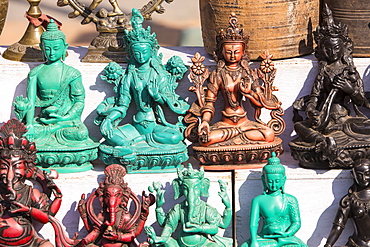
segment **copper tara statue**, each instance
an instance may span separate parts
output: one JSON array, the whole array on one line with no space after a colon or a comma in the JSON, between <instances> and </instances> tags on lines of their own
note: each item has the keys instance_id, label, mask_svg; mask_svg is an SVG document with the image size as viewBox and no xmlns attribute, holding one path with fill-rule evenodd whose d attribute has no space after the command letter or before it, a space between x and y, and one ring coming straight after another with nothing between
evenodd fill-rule
<instances>
[{"instance_id":1,"label":"copper tara statue","mask_svg":"<svg viewBox=\"0 0 370 247\"><path fill-rule=\"evenodd\" d=\"M332 247L343 231L349 218L353 220L354 226L354 233L349 238L346 247L370 247L370 242L369 227L370 223L369 208L368 206L370 202L370 159L359 159L354 164L351 173L354 183L349 189L347 194L341 199L337 213L334 220L333 225L326 243L324 247Z\"/></svg>"},{"instance_id":2,"label":"copper tara statue","mask_svg":"<svg viewBox=\"0 0 370 247\"><path fill-rule=\"evenodd\" d=\"M85 201L85 194L83 194L78 205L78 210L84 223L85 228L89 232L87 236L83 238L79 246L125 247L148 246L144 244L136 245L135 238L142 232L149 213L149 207L153 204L155 200L153 195L146 196L143 191L142 198L142 202L140 202L137 196L133 193L123 179L126 174L126 170L122 165L114 164L105 168L104 172L106 176L104 182L101 182L97 190L93 193ZM101 206L100 212L96 215L95 212L96 210L94 202L96 198L99 201ZM128 209L130 199L135 206L135 211L132 216Z\"/></svg>"},{"instance_id":3,"label":"copper tara statue","mask_svg":"<svg viewBox=\"0 0 370 247\"><path fill-rule=\"evenodd\" d=\"M370 108L370 105L364 91L364 84L354 65L352 58L353 45L352 41L348 36L348 26L334 22L331 10L325 5L323 11L323 22L314 33L317 46L315 54L319 61L319 71L312 88L311 94L295 101L293 107L295 112L294 125L298 138L289 143L293 157L299 161L300 166L308 168L322 169L341 168L350 168L356 159L370 158L370 120L360 111L359 107ZM307 118L303 120L297 111L305 111Z\"/></svg>"},{"instance_id":4,"label":"copper tara statue","mask_svg":"<svg viewBox=\"0 0 370 247\"><path fill-rule=\"evenodd\" d=\"M277 88L272 84L276 74L276 70L271 60L272 56L267 52L261 56L264 60L262 61L259 69L252 70L249 66L249 58L247 50L247 44L249 37L238 26L238 20L235 14L231 14L228 29L220 31L216 38L217 42L217 49L214 54L217 62L217 68L211 74L202 63L206 59L197 53L192 59L193 65L190 72L190 77L194 85L189 90L197 94L197 101L193 103L185 119L189 125L186 130L185 135L193 143L194 155L202 164L227 165L241 168L245 164L259 163L271 156L271 152L282 153L281 139L276 136L285 130L285 123L281 116L284 114L281 103L273 93ZM215 104L219 94L223 94L224 104L221 120L212 125L211 121L216 113ZM242 102L243 97L248 98L255 110L254 115L256 121L252 121L247 118L247 113ZM260 118L262 107L271 110L271 119L266 125ZM207 87L203 86L205 80L209 80Z\"/></svg>"},{"instance_id":5,"label":"copper tara statue","mask_svg":"<svg viewBox=\"0 0 370 247\"><path fill-rule=\"evenodd\" d=\"M34 142L30 142L27 138L23 136L27 130L25 125L14 118L2 126L0 130L2 137L0 137L0 246L5 247L15 246L22 247L48 247L53 246L49 240L41 238L37 233L32 225L32 221L37 221L43 224L50 222L55 230L55 239L57 247L73 246L80 242L77 240L69 239L62 229L61 225L58 220L54 217L60 207L62 200L62 194L57 185L53 182L53 178L57 178L58 174L54 169L48 174L35 166L36 154L36 147ZM25 183L26 180L33 180L38 182L42 186L43 192ZM53 199L51 201L51 195L53 195Z\"/></svg>"},{"instance_id":6,"label":"copper tara statue","mask_svg":"<svg viewBox=\"0 0 370 247\"><path fill-rule=\"evenodd\" d=\"M58 0L57 5L61 7L69 5L74 10L67 16L70 18L75 18L79 16L83 17L81 24L85 25L92 22L94 23L99 34L96 38L92 40L88 49L88 53L82 58L82 62L94 62L98 63L115 61L116 62L125 62L125 45L123 39L124 35L124 30L129 30L132 28L130 23L131 15L123 12L119 5L117 0L109 0L110 6L111 4L113 10L109 11L105 8L98 8L103 1L104 0L93 0L89 6L86 6L77 0ZM139 10L145 19L150 19L153 12L161 14L165 12L165 10L161 3L165 2L170 3L174 0L151 0Z\"/></svg>"}]
</instances>

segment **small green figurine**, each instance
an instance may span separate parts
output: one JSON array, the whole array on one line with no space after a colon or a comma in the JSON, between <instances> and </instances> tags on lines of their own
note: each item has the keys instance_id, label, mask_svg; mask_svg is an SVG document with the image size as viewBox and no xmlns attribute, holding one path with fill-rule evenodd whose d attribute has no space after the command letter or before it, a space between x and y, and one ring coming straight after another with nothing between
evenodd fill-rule
<instances>
[{"instance_id":1,"label":"small green figurine","mask_svg":"<svg viewBox=\"0 0 370 247\"><path fill-rule=\"evenodd\" d=\"M182 116L175 125L167 122L162 106L166 106L176 114L185 114L189 106L175 92L178 80L182 78L187 69L180 57L172 56L164 67L161 60L162 56L158 54L159 46L155 34L150 34L150 28L146 29L142 27L143 18L137 9L133 9L131 21L133 29L129 31L125 30L124 40L129 57L127 69L123 70L117 63L111 62L104 70L104 74L101 78L109 83L114 83L117 96L108 98L97 107L98 116L94 122L100 126L100 130L105 140L99 148L99 156L107 165L118 163L125 165L128 173L139 172L161 172L173 170L182 162L188 159L187 148L183 140L183 133ZM133 122L119 127L120 122L126 116L126 112L132 100L135 102L137 112L133 117Z\"/></svg>"},{"instance_id":2,"label":"small green figurine","mask_svg":"<svg viewBox=\"0 0 370 247\"><path fill-rule=\"evenodd\" d=\"M294 235L300 228L301 224L299 208L297 199L293 196L284 192L284 186L286 179L285 168L280 162L275 153L272 153L272 158L268 159L268 164L263 167L263 174L261 178L264 186L264 193L254 198L252 201L250 216L250 232L251 238L241 246L244 247L252 247L265 246L272 247L289 246L309 247ZM257 233L260 218L263 218L263 225L260 233Z\"/></svg>"},{"instance_id":3,"label":"small green figurine","mask_svg":"<svg viewBox=\"0 0 370 247\"><path fill-rule=\"evenodd\" d=\"M220 192L217 192L226 208L221 216L217 210L202 200L201 197L209 197L208 191L210 184L210 180L204 177L204 171L203 166L200 171L194 170L190 164L188 168L178 168L178 178L174 179L172 184L175 192L175 200L184 195L185 199L182 203L177 204L166 214L161 206L164 204L164 191L160 182L153 183L153 187L149 187L149 191L157 193L156 200L156 215L158 224L164 228L160 237L157 237L153 227L146 226L145 231L149 238L149 244L153 246L178 247L198 246L217 247L230 247L234 244L232 239L218 236L218 228L226 229L230 224L232 216L232 210L230 200L226 192L226 183L219 179ZM178 227L181 222L177 236L177 240L171 237Z\"/></svg>"},{"instance_id":4,"label":"small green figurine","mask_svg":"<svg viewBox=\"0 0 370 247\"><path fill-rule=\"evenodd\" d=\"M28 78L27 97L20 96L15 99L14 106L16 116L25 123L28 129L27 138L35 142L38 148L38 152L37 165L46 168L52 168L62 172L76 172L89 170L93 166L88 162L97 158L97 149L98 143L94 143L89 137L87 127L81 122L81 116L84 106L85 91L83 86L80 72L76 69L63 63L68 45L64 33L59 30L55 22L51 20L46 30L41 36L41 41L40 46L47 62L36 67L29 73ZM41 108L39 115L35 116L35 112L36 108Z\"/></svg>"}]
</instances>

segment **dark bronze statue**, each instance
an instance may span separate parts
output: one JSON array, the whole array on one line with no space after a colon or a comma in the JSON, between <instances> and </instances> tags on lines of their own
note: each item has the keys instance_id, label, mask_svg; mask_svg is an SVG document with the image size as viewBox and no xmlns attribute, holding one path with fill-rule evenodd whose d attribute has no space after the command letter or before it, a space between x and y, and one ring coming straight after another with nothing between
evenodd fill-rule
<instances>
[{"instance_id":1,"label":"dark bronze statue","mask_svg":"<svg viewBox=\"0 0 370 247\"><path fill-rule=\"evenodd\" d=\"M331 11L326 4L323 11L323 22L314 33L317 46L315 54L319 61L319 72L316 78L310 95L297 100L293 105L295 113L294 119L295 123L294 128L299 137L290 143L293 157L299 161L300 166L308 168L350 168L354 160L361 158L366 158L370 156L369 146L370 136L370 120L360 111L359 107L370 108L370 104L365 96L363 82L353 63L352 58L353 42L348 36L347 26L340 23L334 23ZM307 117L305 120L298 114L298 110L305 111ZM349 112L353 107L354 116Z\"/></svg>"},{"instance_id":2,"label":"dark bronze statue","mask_svg":"<svg viewBox=\"0 0 370 247\"><path fill-rule=\"evenodd\" d=\"M106 176L105 181L100 183L100 187L85 200L85 194L83 194L78 206L80 214L86 228L89 233L86 237L82 239L80 246L94 246L100 242L99 246L106 247L112 247L137 246L134 240L143 230L149 211L149 207L153 204L155 200L153 195L146 196L143 191L142 204L138 198L127 185L123 179L126 174L126 170L122 165L114 164L105 168L104 172ZM101 209L100 213L95 214L95 207L93 203L96 198L100 201ZM128 203L131 198L136 208L132 216L128 210ZM143 246L146 244L141 244L139 246Z\"/></svg>"},{"instance_id":3,"label":"dark bronze statue","mask_svg":"<svg viewBox=\"0 0 370 247\"><path fill-rule=\"evenodd\" d=\"M50 175L35 166L36 154L36 148L35 143L29 141L23 136L27 131L26 126L14 118L1 127L0 132L2 136L0 139L0 246L5 247L15 246L22 247L48 247L53 246L50 241L39 237L32 224L32 221L37 221L43 224L50 222L55 230L55 239L57 247L61 247L74 246L80 242L77 240L69 239L64 232L58 220L54 217L60 207L62 200L62 194L57 185L53 182L53 178L57 178L58 174L55 170L51 170ZM41 185L43 192L36 188L25 183L25 181L30 179L35 180ZM51 194L53 194L53 200L51 200Z\"/></svg>"},{"instance_id":4,"label":"dark bronze statue","mask_svg":"<svg viewBox=\"0 0 370 247\"><path fill-rule=\"evenodd\" d=\"M238 19L233 13L230 17L230 25L225 31L221 30L217 37L217 48L215 56L218 68L211 73L203 65L204 58L197 53L192 59L193 65L190 72L190 77L194 85L189 90L195 92L197 96L197 101L193 103L185 119L189 125L185 133L186 138L193 142L194 156L204 164L237 165L239 168L242 164L260 162L271 156L271 152L276 151L279 155L282 151L281 139L275 136L281 134L285 127L285 122L281 117L284 112L281 107L281 103L272 92L278 90L272 84L276 74L276 70L268 52L262 55L263 60L259 69L252 70L249 66L249 58L247 50L247 42L249 38L238 26ZM215 109L215 102L221 93L224 99L224 106L222 110L222 120L212 125L211 121L218 109ZM255 109L255 121L248 120L242 101L243 96L247 98ZM272 119L266 124L260 120L260 115L263 108L270 110ZM208 79L209 81L206 88L202 85Z\"/></svg>"},{"instance_id":5,"label":"dark bronze statue","mask_svg":"<svg viewBox=\"0 0 370 247\"><path fill-rule=\"evenodd\" d=\"M340 202L336 217L333 223L333 227L327 240L325 247L332 247L344 229L347 221L350 217L353 221L354 225L354 233L349 238L346 247L370 247L370 233L369 235L370 218L368 205L370 204L370 159L360 159L354 163L351 174L354 182L352 186L348 189L348 194L343 197Z\"/></svg>"}]
</instances>

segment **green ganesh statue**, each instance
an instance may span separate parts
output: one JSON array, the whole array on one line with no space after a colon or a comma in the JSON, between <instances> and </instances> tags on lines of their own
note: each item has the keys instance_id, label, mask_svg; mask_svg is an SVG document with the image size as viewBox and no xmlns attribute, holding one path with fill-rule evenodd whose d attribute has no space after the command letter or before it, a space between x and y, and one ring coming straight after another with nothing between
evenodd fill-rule
<instances>
[{"instance_id":1,"label":"green ganesh statue","mask_svg":"<svg viewBox=\"0 0 370 247\"><path fill-rule=\"evenodd\" d=\"M46 62L31 70L28 76L27 98L20 96L15 99L14 106L16 116L25 123L28 129L27 138L33 141L37 144L38 150L37 165L43 168L52 168L61 173L66 172L77 172L89 170L93 166L88 162L97 158L97 148L99 144L92 141L89 137L87 127L81 122L81 116L84 106L85 93L80 72L76 69L63 63L68 45L64 33L59 30L55 22L51 20L46 30L41 36L41 41L40 46L44 55ZM40 108L40 114L35 114L36 108Z\"/></svg>"},{"instance_id":2,"label":"green ganesh statue","mask_svg":"<svg viewBox=\"0 0 370 247\"><path fill-rule=\"evenodd\" d=\"M160 237L157 237L153 227L145 226L145 231L149 238L149 244L152 246L175 247L203 246L212 247L229 247L233 246L233 240L230 238L222 237L217 235L219 227L225 229L229 226L232 216L232 210L229 197L226 192L226 183L219 179L220 190L219 195L225 207L225 209L222 215L213 207L204 202L200 197L209 197L208 191L210 184L210 180L204 177L204 171L203 166L200 171L194 170L189 163L189 168L178 168L178 178L173 180L173 186L175 194L175 200L184 195L185 199L182 203L177 204L166 214L161 206L164 204L164 191L160 182L153 183L153 187L148 187L151 192L156 191L156 215L158 224L164 228ZM178 227L179 223L180 225L177 235L177 240L171 237Z\"/></svg>"},{"instance_id":3,"label":"green ganesh statue","mask_svg":"<svg viewBox=\"0 0 370 247\"><path fill-rule=\"evenodd\" d=\"M299 207L297 199L293 196L284 192L284 186L286 179L285 168L280 162L275 153L272 153L272 158L268 159L268 164L263 167L263 171L262 180L264 188L264 193L254 198L252 201L250 216L250 232L251 238L241 246L244 247L256 247L260 246L277 247L284 246L289 247L309 247L294 235L300 228L301 224ZM263 224L260 232L258 234L257 232L259 228L259 219L263 218Z\"/></svg>"},{"instance_id":4,"label":"green ganesh statue","mask_svg":"<svg viewBox=\"0 0 370 247\"><path fill-rule=\"evenodd\" d=\"M161 62L162 54L158 55L159 46L155 34L150 34L150 28L144 29L142 26L143 18L137 9L133 9L131 21L133 29L125 32L124 41L129 56L127 68L123 69L115 62L110 63L105 69L101 78L109 83L113 83L116 96L105 99L97 108L98 115L95 122L100 128L101 133L105 140L99 147L99 158L109 165L118 163L126 166L127 173L159 172L175 171L179 164L188 159L187 147L183 141L183 133L182 117L178 117L178 122L174 124L167 122L162 106L166 106L173 112L177 114L185 114L189 107L187 103L176 94L177 82L187 70L181 58L176 56L171 57L165 66ZM125 118L131 101L136 104L136 113L132 118L132 123L120 125L121 120Z\"/></svg>"}]
</instances>

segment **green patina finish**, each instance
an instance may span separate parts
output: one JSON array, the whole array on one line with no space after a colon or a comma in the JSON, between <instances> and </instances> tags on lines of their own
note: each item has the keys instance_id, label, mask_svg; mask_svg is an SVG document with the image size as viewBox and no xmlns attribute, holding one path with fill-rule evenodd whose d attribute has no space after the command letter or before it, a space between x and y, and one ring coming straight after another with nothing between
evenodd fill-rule
<instances>
[{"instance_id":1,"label":"green patina finish","mask_svg":"<svg viewBox=\"0 0 370 247\"><path fill-rule=\"evenodd\" d=\"M300 213L297 199L293 196L284 192L284 187L286 179L285 168L280 162L275 153L272 153L272 158L269 159L267 165L263 167L263 174L261 178L264 186L264 193L254 198L252 201L250 216L250 232L251 238L241 246L244 247L256 247L260 246L277 247L283 246L290 247L296 246L299 247L309 247L298 238L293 235L300 229L301 225ZM263 220L261 231L257 234L259 227L259 221L261 217Z\"/></svg>"},{"instance_id":2,"label":"green patina finish","mask_svg":"<svg viewBox=\"0 0 370 247\"><path fill-rule=\"evenodd\" d=\"M204 177L204 172L203 168L199 171L193 169L189 163L189 168L178 168L178 178L174 179L172 183L175 194L175 200L184 195L185 200L181 203L177 204L166 214L161 206L165 203L164 196L164 191L160 182L154 182L153 186L149 187L149 191L156 192L156 216L158 224L163 228L162 235L157 237L153 227L146 226L145 231L149 238L149 243L153 246L176 247L201 246L214 247L229 247L233 246L233 240L230 238L222 237L217 235L219 227L225 229L229 226L232 216L232 210L230 200L227 194L227 184L219 179L220 192L218 193L225 207L224 211L222 215L213 207L202 200L201 197L209 197L210 180ZM178 229L177 240L170 236Z\"/></svg>"},{"instance_id":3,"label":"green patina finish","mask_svg":"<svg viewBox=\"0 0 370 247\"><path fill-rule=\"evenodd\" d=\"M182 117L178 117L178 122L174 124L167 122L162 106L166 106L173 112L177 114L184 114L190 106L174 92L178 85L177 81L182 78L187 69L180 57L174 56L170 58L166 65L162 64L161 57L158 53L159 46L154 33L150 34L150 28L146 29L142 27L143 18L137 9L133 9L131 22L133 29L125 32L124 41L129 56L127 69L123 69L115 62L110 63L105 69L101 78L109 83L113 83L116 96L108 98L97 107L97 117L94 122L100 126L100 130L105 140L99 147L99 158L107 164L119 163L125 165L128 173L143 172L162 172L175 171L180 164L188 159L187 148L184 142ZM136 113L132 118L132 123L119 124L125 117L132 100L136 106Z\"/></svg>"},{"instance_id":4,"label":"green patina finish","mask_svg":"<svg viewBox=\"0 0 370 247\"><path fill-rule=\"evenodd\" d=\"M20 96L15 99L14 106L16 116L25 123L28 129L27 138L35 142L38 148L37 161L37 165L43 168L52 168L57 170L62 173L86 171L92 168L90 161L97 158L97 148L99 144L92 141L89 137L87 127L81 122L81 116L84 106L85 93L80 72L76 69L63 63L68 45L64 33L60 31L52 19L46 31L42 34L40 46L47 62L38 66L30 71L28 78L27 97ZM35 109L40 107L40 113L36 116Z\"/></svg>"}]
</instances>

